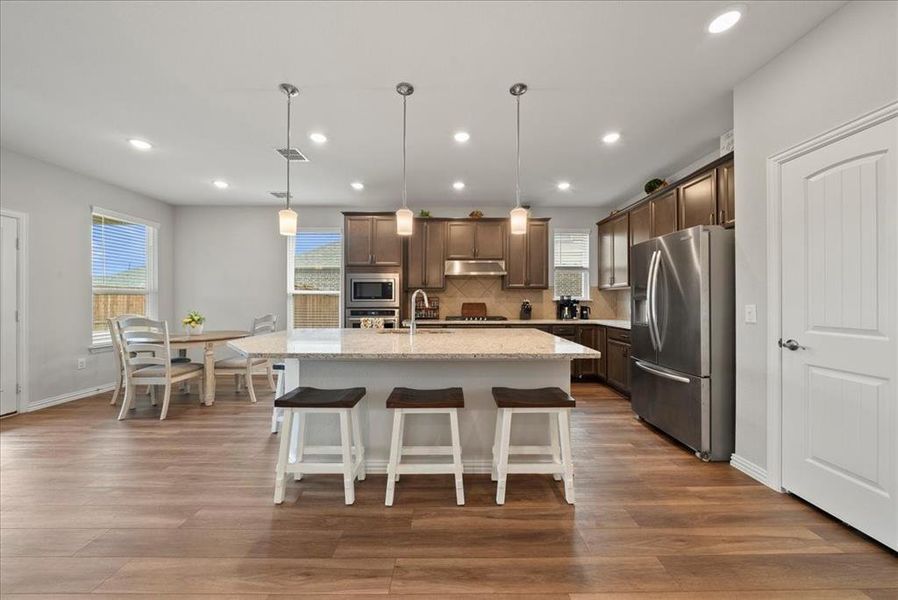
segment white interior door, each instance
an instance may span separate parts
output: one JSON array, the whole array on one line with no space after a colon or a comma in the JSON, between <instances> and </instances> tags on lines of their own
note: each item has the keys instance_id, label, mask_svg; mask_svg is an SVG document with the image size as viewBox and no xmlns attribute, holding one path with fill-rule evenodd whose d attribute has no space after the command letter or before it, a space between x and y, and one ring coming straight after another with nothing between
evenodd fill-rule
<instances>
[{"instance_id":1,"label":"white interior door","mask_svg":"<svg viewBox=\"0 0 898 600\"><path fill-rule=\"evenodd\" d=\"M898 505L896 501L898 409L896 402L898 282L898 245L896 153L898 149L898 119L892 118L791 160L782 165L782 336L788 347L782 348L782 486L892 548L898 548Z\"/></svg>"},{"instance_id":2,"label":"white interior door","mask_svg":"<svg viewBox=\"0 0 898 600\"><path fill-rule=\"evenodd\" d=\"M18 219L0 215L0 416L16 412L17 408L18 360L18 326L17 319L18 285L18 259L17 255Z\"/></svg>"}]
</instances>

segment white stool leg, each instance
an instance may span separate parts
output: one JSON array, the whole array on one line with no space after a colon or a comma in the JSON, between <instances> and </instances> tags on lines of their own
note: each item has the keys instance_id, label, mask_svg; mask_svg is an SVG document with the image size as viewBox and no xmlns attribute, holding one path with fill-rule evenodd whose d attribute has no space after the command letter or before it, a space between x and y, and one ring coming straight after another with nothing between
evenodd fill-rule
<instances>
[{"instance_id":1,"label":"white stool leg","mask_svg":"<svg viewBox=\"0 0 898 600\"><path fill-rule=\"evenodd\" d=\"M498 471L497 469L499 453L499 448L501 433L502 409L497 409L494 436L494 442L492 448L492 458L491 481L498 481Z\"/></svg>"},{"instance_id":2,"label":"white stool leg","mask_svg":"<svg viewBox=\"0 0 898 600\"><path fill-rule=\"evenodd\" d=\"M402 413L401 409L394 409L390 451L390 455L387 470L387 484L385 502L385 506L392 506L393 504L396 479L397 479L396 471L398 464L398 459L401 448L400 434L402 423Z\"/></svg>"},{"instance_id":3,"label":"white stool leg","mask_svg":"<svg viewBox=\"0 0 898 600\"><path fill-rule=\"evenodd\" d=\"M399 430L399 452L397 456L397 467L402 461L402 449L404 442L404 427L406 416L404 412L402 412L400 421ZM395 475L395 480L396 482L400 481L400 475L397 469L397 473Z\"/></svg>"},{"instance_id":4,"label":"white stool leg","mask_svg":"<svg viewBox=\"0 0 898 600\"><path fill-rule=\"evenodd\" d=\"M457 409L453 408L449 411L452 445L453 460L457 505L461 506L465 504L463 482L463 466L461 458L461 450Z\"/></svg>"},{"instance_id":5,"label":"white stool leg","mask_svg":"<svg viewBox=\"0 0 898 600\"><path fill-rule=\"evenodd\" d=\"M354 481L352 465L351 438L351 414L349 409L341 410L339 415L340 419L342 459L345 501L346 505L351 505L355 502L354 489Z\"/></svg>"},{"instance_id":6,"label":"white stool leg","mask_svg":"<svg viewBox=\"0 0 898 600\"><path fill-rule=\"evenodd\" d=\"M295 415L292 424L290 435L292 441L290 452L290 462L297 463L302 463L304 456L305 435L306 423L309 416L308 412L301 413L295 410ZM294 481L300 481L303 476L301 470L294 473ZM284 425L282 425L282 431L284 431Z\"/></svg>"},{"instance_id":7,"label":"white stool leg","mask_svg":"<svg viewBox=\"0 0 898 600\"><path fill-rule=\"evenodd\" d=\"M560 465L562 462L559 441L559 425L558 412L553 411L549 413L550 444L552 451L552 458L553 462ZM552 475L555 481L560 481L563 477L557 473Z\"/></svg>"},{"instance_id":8,"label":"white stool leg","mask_svg":"<svg viewBox=\"0 0 898 600\"><path fill-rule=\"evenodd\" d=\"M505 408L499 410L502 412L501 425L501 430L499 446L500 453L497 467L498 473L496 502L499 506L505 504L505 497L510 440L510 432L512 413L512 409Z\"/></svg>"},{"instance_id":9,"label":"white stool leg","mask_svg":"<svg viewBox=\"0 0 898 600\"><path fill-rule=\"evenodd\" d=\"M272 434L276 434L278 431L278 427L279 415L282 415L283 410L277 407L272 408L271 431Z\"/></svg>"},{"instance_id":10,"label":"white stool leg","mask_svg":"<svg viewBox=\"0 0 898 600\"><path fill-rule=\"evenodd\" d=\"M275 505L283 503L285 492L285 471L288 458L288 452L291 441L292 423L294 410L290 409L284 409L284 423L280 440L276 470L274 501Z\"/></svg>"},{"instance_id":11,"label":"white stool leg","mask_svg":"<svg viewBox=\"0 0 898 600\"><path fill-rule=\"evenodd\" d=\"M564 409L560 411L558 416L560 428L560 440L562 459L564 474L565 499L570 504L575 504L574 481L570 435L570 424L569 417L570 409Z\"/></svg>"},{"instance_id":12,"label":"white stool leg","mask_svg":"<svg viewBox=\"0 0 898 600\"><path fill-rule=\"evenodd\" d=\"M365 449L361 433L360 413L359 403L352 410L352 425L353 445L356 463L358 467L357 477L359 481L364 481L366 477Z\"/></svg>"}]
</instances>

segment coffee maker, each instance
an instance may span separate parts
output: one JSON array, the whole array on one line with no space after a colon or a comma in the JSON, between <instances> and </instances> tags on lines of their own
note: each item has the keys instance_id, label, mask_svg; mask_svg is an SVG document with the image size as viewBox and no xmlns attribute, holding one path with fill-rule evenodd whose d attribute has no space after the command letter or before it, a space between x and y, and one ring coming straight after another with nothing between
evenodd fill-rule
<instances>
[{"instance_id":1,"label":"coffee maker","mask_svg":"<svg viewBox=\"0 0 898 600\"><path fill-rule=\"evenodd\" d=\"M561 296L557 302L557 318L561 320L571 320L579 318L579 300L572 299L572 296Z\"/></svg>"}]
</instances>

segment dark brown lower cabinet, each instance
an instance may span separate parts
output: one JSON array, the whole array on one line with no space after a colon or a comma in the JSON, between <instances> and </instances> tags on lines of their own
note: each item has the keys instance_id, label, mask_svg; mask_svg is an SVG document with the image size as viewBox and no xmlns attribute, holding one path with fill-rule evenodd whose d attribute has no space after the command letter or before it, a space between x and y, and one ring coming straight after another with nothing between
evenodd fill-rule
<instances>
[{"instance_id":1,"label":"dark brown lower cabinet","mask_svg":"<svg viewBox=\"0 0 898 600\"><path fill-rule=\"evenodd\" d=\"M609 329L607 334L606 347L606 382L620 391L628 394L630 390L630 343L629 332L621 330Z\"/></svg>"},{"instance_id":2,"label":"dark brown lower cabinet","mask_svg":"<svg viewBox=\"0 0 898 600\"><path fill-rule=\"evenodd\" d=\"M578 379L605 378L605 327L590 325L579 326L579 336L578 343L601 352L603 356L599 359L592 359L576 360L572 362L572 376Z\"/></svg>"}]
</instances>

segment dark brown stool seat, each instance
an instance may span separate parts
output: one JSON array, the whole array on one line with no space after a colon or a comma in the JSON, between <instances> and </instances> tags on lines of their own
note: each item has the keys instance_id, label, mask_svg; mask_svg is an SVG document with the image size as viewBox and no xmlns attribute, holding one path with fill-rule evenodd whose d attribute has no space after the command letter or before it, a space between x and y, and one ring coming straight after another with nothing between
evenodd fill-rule
<instances>
[{"instance_id":1,"label":"dark brown stool seat","mask_svg":"<svg viewBox=\"0 0 898 600\"><path fill-rule=\"evenodd\" d=\"M353 408L366 394L366 388L330 389L321 389L310 387L299 387L276 399L274 403L274 407L287 408Z\"/></svg>"},{"instance_id":2,"label":"dark brown stool seat","mask_svg":"<svg viewBox=\"0 0 898 600\"><path fill-rule=\"evenodd\" d=\"M464 408L464 398L462 388L455 387L442 389L422 390L401 387L393 389L386 402L386 409L416 409L439 408Z\"/></svg>"},{"instance_id":3,"label":"dark brown stool seat","mask_svg":"<svg viewBox=\"0 0 898 600\"><path fill-rule=\"evenodd\" d=\"M520 389L501 387L493 387L492 392L494 400L498 408L573 408L576 404L572 397L559 388L553 387L530 389Z\"/></svg>"}]
</instances>

